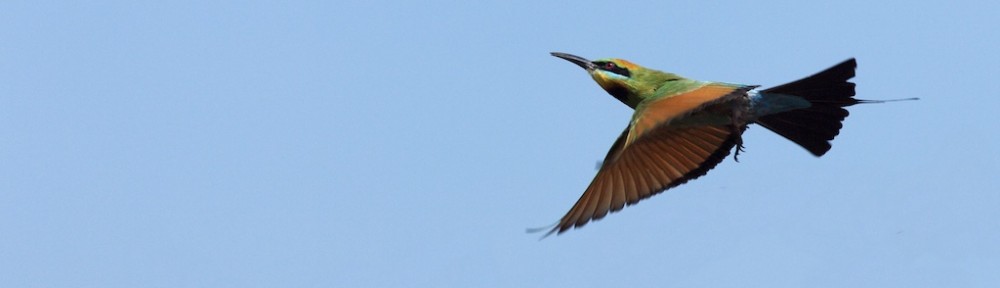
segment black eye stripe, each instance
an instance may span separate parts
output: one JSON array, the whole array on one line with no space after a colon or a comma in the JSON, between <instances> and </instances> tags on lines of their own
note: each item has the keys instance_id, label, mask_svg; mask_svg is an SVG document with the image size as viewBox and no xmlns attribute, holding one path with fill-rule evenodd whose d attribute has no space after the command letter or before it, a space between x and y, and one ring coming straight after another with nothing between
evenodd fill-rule
<instances>
[{"instance_id":1,"label":"black eye stripe","mask_svg":"<svg viewBox=\"0 0 1000 288\"><path fill-rule=\"evenodd\" d=\"M593 63L597 68L603 70L617 74L627 77L631 76L630 72L627 68L619 67L616 63L608 61L598 61Z\"/></svg>"}]
</instances>

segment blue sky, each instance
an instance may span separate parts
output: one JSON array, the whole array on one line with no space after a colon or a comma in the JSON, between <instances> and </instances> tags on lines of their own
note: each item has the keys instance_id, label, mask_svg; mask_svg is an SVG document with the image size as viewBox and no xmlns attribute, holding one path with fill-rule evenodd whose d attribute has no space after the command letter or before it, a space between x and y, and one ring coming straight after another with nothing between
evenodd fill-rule
<instances>
[{"instance_id":1,"label":"blue sky","mask_svg":"<svg viewBox=\"0 0 1000 288\"><path fill-rule=\"evenodd\" d=\"M1000 152L1000 130L994 109L1000 108L998 2L870 1L731 3L713 1L606 3L511 1L500 3L451 2L125 1L6 1L0 5L0 240L0 287L933 287L995 287L1000 284ZM740 164L727 159L708 175L569 233L541 240L523 229L550 224L563 215L593 177L596 166L632 112L599 89L579 67L548 55L553 50L594 58L616 57L698 79L773 86L805 76L853 56L858 58L857 94L866 99L921 97L921 101L855 106L831 152L821 159L760 127L748 129Z\"/></svg>"}]
</instances>

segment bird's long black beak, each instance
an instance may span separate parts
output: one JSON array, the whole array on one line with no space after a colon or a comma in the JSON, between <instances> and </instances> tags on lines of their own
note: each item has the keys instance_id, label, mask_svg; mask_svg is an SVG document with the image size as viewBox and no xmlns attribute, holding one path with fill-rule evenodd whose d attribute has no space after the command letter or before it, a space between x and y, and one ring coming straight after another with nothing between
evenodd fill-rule
<instances>
[{"instance_id":1,"label":"bird's long black beak","mask_svg":"<svg viewBox=\"0 0 1000 288\"><path fill-rule=\"evenodd\" d=\"M587 70L588 72L593 70L596 68L592 62L582 57L566 53L555 52L551 52L551 55L568 61L573 63Z\"/></svg>"}]
</instances>

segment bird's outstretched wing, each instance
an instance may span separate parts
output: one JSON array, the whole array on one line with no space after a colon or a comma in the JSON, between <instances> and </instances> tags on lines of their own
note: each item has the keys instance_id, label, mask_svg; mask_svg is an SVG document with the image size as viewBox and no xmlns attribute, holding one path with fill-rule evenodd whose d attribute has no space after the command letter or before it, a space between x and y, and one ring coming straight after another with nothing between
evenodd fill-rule
<instances>
[{"instance_id":1,"label":"bird's outstretched wing","mask_svg":"<svg viewBox=\"0 0 1000 288\"><path fill-rule=\"evenodd\" d=\"M704 175L724 159L735 145L739 135L745 127L734 127L728 124L703 125L673 124L684 118L705 112L705 108L714 105L724 105L744 95L753 86L735 86L720 84L710 84L675 96L656 99L638 106L631 123L614 144L594 179L579 200L549 233L562 233L574 227L581 227L590 221L603 218L610 212L614 212L663 191Z\"/></svg>"}]
</instances>

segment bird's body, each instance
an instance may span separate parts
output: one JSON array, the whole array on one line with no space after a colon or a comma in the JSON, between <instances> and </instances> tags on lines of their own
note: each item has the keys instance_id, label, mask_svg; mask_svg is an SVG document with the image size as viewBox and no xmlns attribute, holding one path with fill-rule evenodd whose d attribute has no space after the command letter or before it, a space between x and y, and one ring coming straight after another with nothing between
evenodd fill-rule
<instances>
[{"instance_id":1,"label":"bird's body","mask_svg":"<svg viewBox=\"0 0 1000 288\"><path fill-rule=\"evenodd\" d=\"M645 68L622 59L603 59L592 61L566 53L551 53L585 69L604 90L635 111L627 127L612 146L594 179L577 202L549 233L561 233L605 216L626 206L701 176L721 162L735 146L737 157L742 148L742 134L749 124L756 123L798 144L816 156L821 156L831 148L829 142L837 135L848 112L843 107L871 101L854 99L854 84L847 81L854 76L856 61L850 59L821 72L803 79L768 89L756 90L757 86L693 80L675 74Z\"/></svg>"}]
</instances>

